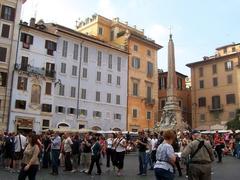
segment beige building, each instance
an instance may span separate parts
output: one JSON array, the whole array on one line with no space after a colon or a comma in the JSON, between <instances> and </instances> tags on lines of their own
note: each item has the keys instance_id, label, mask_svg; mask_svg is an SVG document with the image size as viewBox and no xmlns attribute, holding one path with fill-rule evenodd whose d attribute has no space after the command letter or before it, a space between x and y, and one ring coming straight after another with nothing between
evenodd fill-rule
<instances>
[{"instance_id":1,"label":"beige building","mask_svg":"<svg viewBox=\"0 0 240 180\"><path fill-rule=\"evenodd\" d=\"M18 36L18 32L20 19L21 7L25 0L0 0L0 130L6 130L7 123L8 119L9 109L9 101L11 88L12 78L12 74L16 57L16 52Z\"/></svg>"},{"instance_id":2,"label":"beige building","mask_svg":"<svg viewBox=\"0 0 240 180\"><path fill-rule=\"evenodd\" d=\"M240 99L240 43L238 44L233 43L216 49L216 55L208 57L204 57L203 60L187 64L187 66L191 68L192 100L192 122L193 128L204 129L212 129L216 125L223 128L226 123L227 122L235 117L235 111L240 107L239 103Z\"/></svg>"},{"instance_id":3,"label":"beige building","mask_svg":"<svg viewBox=\"0 0 240 180\"><path fill-rule=\"evenodd\" d=\"M154 125L158 118L158 82L157 51L163 47L159 45L151 39L145 36L144 30L140 30L136 28L136 26L130 27L127 22L121 22L118 17L111 20L99 15L94 14L91 18L87 18L86 20L79 23L78 30L83 33L93 36L101 40L109 43L115 46L123 48L129 52L128 61L128 84L127 125L126 129L130 131L136 131L144 129L149 129L154 127Z\"/></svg>"}]
</instances>

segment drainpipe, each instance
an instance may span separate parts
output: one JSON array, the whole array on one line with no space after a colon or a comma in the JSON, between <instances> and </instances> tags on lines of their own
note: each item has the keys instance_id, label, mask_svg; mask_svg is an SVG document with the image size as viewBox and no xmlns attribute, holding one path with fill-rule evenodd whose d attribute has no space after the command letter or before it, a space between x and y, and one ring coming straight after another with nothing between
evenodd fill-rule
<instances>
[{"instance_id":1,"label":"drainpipe","mask_svg":"<svg viewBox=\"0 0 240 180\"><path fill-rule=\"evenodd\" d=\"M11 107L12 103L11 100L12 102L13 88L13 82L15 71L13 66L12 75L11 81L10 92L10 97L9 102L8 115L7 128L7 132L9 131L10 119ZM21 27L22 27L20 24L18 32L18 38L17 45L15 61L14 65L14 67L17 62L18 56L18 52L20 39L20 35ZM13 29L15 28L14 26ZM13 44L13 39L12 42ZM11 57L10 60L11 62ZM12 51L12 48L11 49ZM10 65L10 62L9 63ZM10 71L10 68L9 69Z\"/></svg>"},{"instance_id":2,"label":"drainpipe","mask_svg":"<svg viewBox=\"0 0 240 180\"><path fill-rule=\"evenodd\" d=\"M82 55L82 45L84 41L83 39L80 44L80 53L79 68L78 81L77 96L77 114L76 121L78 119L79 115L79 111L80 103L79 105L80 101L80 85L81 73L81 69Z\"/></svg>"}]
</instances>

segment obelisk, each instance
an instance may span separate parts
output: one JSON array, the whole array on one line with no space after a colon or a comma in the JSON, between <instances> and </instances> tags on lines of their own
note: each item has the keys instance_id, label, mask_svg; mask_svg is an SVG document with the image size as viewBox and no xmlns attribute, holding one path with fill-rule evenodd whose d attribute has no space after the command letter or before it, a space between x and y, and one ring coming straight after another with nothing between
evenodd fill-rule
<instances>
[{"instance_id":1,"label":"obelisk","mask_svg":"<svg viewBox=\"0 0 240 180\"><path fill-rule=\"evenodd\" d=\"M177 92L176 84L177 84L176 80L175 61L174 42L173 44L172 34L170 34L170 36L168 44L168 69L167 88L167 97L165 105L163 109L163 111L160 123L160 128L161 130L174 129L179 129L181 130L186 129L186 125L183 121L182 114L177 98Z\"/></svg>"}]
</instances>

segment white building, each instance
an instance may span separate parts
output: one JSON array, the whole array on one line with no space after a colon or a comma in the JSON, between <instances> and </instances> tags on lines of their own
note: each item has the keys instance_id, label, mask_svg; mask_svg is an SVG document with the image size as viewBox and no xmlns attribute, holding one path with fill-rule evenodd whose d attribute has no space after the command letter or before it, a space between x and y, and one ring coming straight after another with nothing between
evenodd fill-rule
<instances>
[{"instance_id":1,"label":"white building","mask_svg":"<svg viewBox=\"0 0 240 180\"><path fill-rule=\"evenodd\" d=\"M53 95L54 85L56 81L55 76L55 63L57 55L56 51L57 45L56 43L59 36L46 31L46 27L42 21L39 21L36 25L34 19L31 19L30 25L23 23L20 24L20 29L18 45L17 57L13 73L13 82L12 86L13 90L11 96L11 109L9 123L9 131L16 131L16 129L34 130L38 133L41 129L48 128L51 126L53 111Z\"/></svg>"},{"instance_id":2,"label":"white building","mask_svg":"<svg viewBox=\"0 0 240 180\"><path fill-rule=\"evenodd\" d=\"M113 47L104 42L62 26L54 24L48 24L48 28L59 35L57 53L58 55L56 63L57 79L61 79L61 85L57 85L55 90L54 105L54 111L52 126L57 128L61 126L65 126L76 129L85 128L100 130L118 129L122 130L126 129L127 90L128 60L128 53L124 50Z\"/></svg>"},{"instance_id":3,"label":"white building","mask_svg":"<svg viewBox=\"0 0 240 180\"><path fill-rule=\"evenodd\" d=\"M18 38L18 33L22 3L26 1L23 0L1 0L0 3L0 130L6 130L8 121L9 107L9 103L10 95L12 80L12 73L15 59L17 42Z\"/></svg>"}]
</instances>

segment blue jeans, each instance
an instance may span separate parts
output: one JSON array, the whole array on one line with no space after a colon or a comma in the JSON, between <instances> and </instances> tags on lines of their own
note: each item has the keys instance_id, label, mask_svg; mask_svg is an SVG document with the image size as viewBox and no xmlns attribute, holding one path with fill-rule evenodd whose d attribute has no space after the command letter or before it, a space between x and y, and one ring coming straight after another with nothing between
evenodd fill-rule
<instances>
[{"instance_id":1,"label":"blue jeans","mask_svg":"<svg viewBox=\"0 0 240 180\"><path fill-rule=\"evenodd\" d=\"M147 166L149 165L152 170L153 168L153 164L151 154L151 152L147 152L149 153L146 153L146 160L147 158L146 162Z\"/></svg>"},{"instance_id":2,"label":"blue jeans","mask_svg":"<svg viewBox=\"0 0 240 180\"><path fill-rule=\"evenodd\" d=\"M139 152L138 156L139 158L139 174L146 174L147 172L147 157L146 152Z\"/></svg>"},{"instance_id":3,"label":"blue jeans","mask_svg":"<svg viewBox=\"0 0 240 180\"><path fill-rule=\"evenodd\" d=\"M58 174L59 159L60 151L61 150L53 149L52 150L52 171L53 173L57 173Z\"/></svg>"},{"instance_id":4,"label":"blue jeans","mask_svg":"<svg viewBox=\"0 0 240 180\"><path fill-rule=\"evenodd\" d=\"M158 168L156 168L154 169L155 173L156 180L173 180L174 178L174 174L171 172L164 169Z\"/></svg>"}]
</instances>

